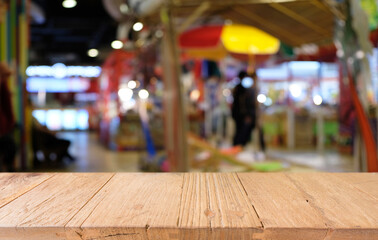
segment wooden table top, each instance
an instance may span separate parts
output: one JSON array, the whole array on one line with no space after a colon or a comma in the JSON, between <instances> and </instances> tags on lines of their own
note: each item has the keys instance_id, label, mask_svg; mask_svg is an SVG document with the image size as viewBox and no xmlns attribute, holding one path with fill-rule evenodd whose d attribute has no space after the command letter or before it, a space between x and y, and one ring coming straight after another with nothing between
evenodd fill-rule
<instances>
[{"instance_id":1,"label":"wooden table top","mask_svg":"<svg viewBox=\"0 0 378 240\"><path fill-rule=\"evenodd\" d=\"M357 173L184 173L13 173L0 173L0 240L22 239L45 240L65 239L84 240L152 240L197 239L293 240L297 239L310 240L378 240L378 174Z\"/></svg>"}]
</instances>

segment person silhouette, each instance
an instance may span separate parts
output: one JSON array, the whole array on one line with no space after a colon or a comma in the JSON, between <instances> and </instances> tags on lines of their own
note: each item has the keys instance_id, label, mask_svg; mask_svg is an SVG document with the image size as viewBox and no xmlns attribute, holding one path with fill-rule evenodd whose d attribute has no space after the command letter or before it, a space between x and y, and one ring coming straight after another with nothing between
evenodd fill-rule
<instances>
[{"instance_id":1,"label":"person silhouette","mask_svg":"<svg viewBox=\"0 0 378 240\"><path fill-rule=\"evenodd\" d=\"M241 71L238 76L240 81L238 85L234 88L233 95L233 102L231 107L232 117L235 123L236 129L233 141L234 146L238 145L245 146L251 139L251 134L256 124L256 110L255 91L253 87L254 83L254 79L250 76L244 71Z\"/></svg>"}]
</instances>

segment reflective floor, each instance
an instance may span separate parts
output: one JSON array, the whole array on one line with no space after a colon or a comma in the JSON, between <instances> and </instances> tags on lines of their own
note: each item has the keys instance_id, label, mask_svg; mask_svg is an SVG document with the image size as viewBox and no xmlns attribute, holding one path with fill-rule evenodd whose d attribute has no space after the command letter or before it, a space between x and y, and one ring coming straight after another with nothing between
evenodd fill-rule
<instances>
[{"instance_id":1,"label":"reflective floor","mask_svg":"<svg viewBox=\"0 0 378 240\"><path fill-rule=\"evenodd\" d=\"M95 133L81 132L63 132L58 134L59 138L64 138L71 141L70 152L76 159L73 163L67 165L67 171L76 172L134 172L138 171L138 161L140 154L137 152L122 152L110 151L100 144Z\"/></svg>"},{"instance_id":2,"label":"reflective floor","mask_svg":"<svg viewBox=\"0 0 378 240\"><path fill-rule=\"evenodd\" d=\"M64 171L81 172L134 172L139 171L138 166L139 159L143 154L139 152L132 151L124 152L118 152L109 150L100 144L95 133L81 132L64 132L58 134L59 137L67 139L71 141L70 153L76 157L76 161L67 165ZM335 151L327 151L324 153L317 153L316 150L297 150L291 151L283 149L268 149L265 159L270 160L278 160L284 162L292 171L317 171L340 172L347 172L354 171L353 166L353 157L341 155ZM237 168L227 167L221 171L237 171Z\"/></svg>"}]
</instances>

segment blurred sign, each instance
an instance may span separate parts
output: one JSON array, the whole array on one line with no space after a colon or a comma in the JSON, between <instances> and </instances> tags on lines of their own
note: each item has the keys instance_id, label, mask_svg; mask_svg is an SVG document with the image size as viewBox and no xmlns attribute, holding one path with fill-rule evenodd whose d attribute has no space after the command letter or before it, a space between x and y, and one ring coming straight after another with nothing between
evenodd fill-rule
<instances>
[{"instance_id":1,"label":"blurred sign","mask_svg":"<svg viewBox=\"0 0 378 240\"><path fill-rule=\"evenodd\" d=\"M85 109L37 109L32 111L32 115L37 119L40 124L46 126L50 130L54 131L67 130L87 130L89 127L88 121L89 117L88 111Z\"/></svg>"},{"instance_id":2,"label":"blurred sign","mask_svg":"<svg viewBox=\"0 0 378 240\"><path fill-rule=\"evenodd\" d=\"M26 80L26 87L28 92L38 92L42 91L47 92L52 92L56 93L61 92L84 92L89 89L90 85L90 80L83 78L66 78L60 79L52 77L31 77Z\"/></svg>"},{"instance_id":3,"label":"blurred sign","mask_svg":"<svg viewBox=\"0 0 378 240\"><path fill-rule=\"evenodd\" d=\"M26 70L26 75L30 77L37 77L35 76L44 77L53 77L59 79L70 77L78 76L83 77L97 77L100 75L101 71L101 67L97 66L67 66L62 63L57 63L52 66L29 66Z\"/></svg>"}]
</instances>

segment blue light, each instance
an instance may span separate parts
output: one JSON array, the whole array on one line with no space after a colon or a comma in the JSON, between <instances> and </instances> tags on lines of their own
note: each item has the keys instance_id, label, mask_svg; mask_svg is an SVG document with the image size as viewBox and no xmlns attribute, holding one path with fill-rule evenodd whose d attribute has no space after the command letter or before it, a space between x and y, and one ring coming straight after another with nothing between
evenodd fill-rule
<instances>
[{"instance_id":1,"label":"blue light","mask_svg":"<svg viewBox=\"0 0 378 240\"><path fill-rule=\"evenodd\" d=\"M46 125L46 111L44 110L33 110L32 112L32 116L42 125Z\"/></svg>"},{"instance_id":2,"label":"blue light","mask_svg":"<svg viewBox=\"0 0 378 240\"><path fill-rule=\"evenodd\" d=\"M89 127L88 118L89 120L89 115L87 110L82 110L84 109L77 111L77 128L80 130L87 130Z\"/></svg>"},{"instance_id":3,"label":"blue light","mask_svg":"<svg viewBox=\"0 0 378 240\"><path fill-rule=\"evenodd\" d=\"M246 77L242 79L241 85L245 88L249 88L253 86L254 82L253 78L249 77Z\"/></svg>"}]
</instances>

